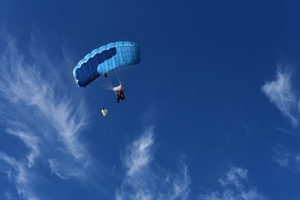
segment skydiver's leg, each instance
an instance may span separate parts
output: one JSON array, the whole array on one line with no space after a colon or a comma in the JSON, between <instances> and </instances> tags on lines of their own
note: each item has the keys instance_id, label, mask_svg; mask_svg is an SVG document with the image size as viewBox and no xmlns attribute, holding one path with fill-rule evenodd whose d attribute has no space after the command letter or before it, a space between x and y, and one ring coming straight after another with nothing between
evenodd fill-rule
<instances>
[{"instance_id":1,"label":"skydiver's leg","mask_svg":"<svg viewBox=\"0 0 300 200\"><path fill-rule=\"evenodd\" d=\"M104 73L104 77L107 78L108 77L106 73Z\"/></svg>"}]
</instances>

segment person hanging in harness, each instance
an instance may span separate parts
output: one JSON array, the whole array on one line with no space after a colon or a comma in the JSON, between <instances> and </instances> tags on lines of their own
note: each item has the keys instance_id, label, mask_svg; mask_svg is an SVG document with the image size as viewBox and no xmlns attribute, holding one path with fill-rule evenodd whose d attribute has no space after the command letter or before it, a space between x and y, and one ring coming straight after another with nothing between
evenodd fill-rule
<instances>
[{"instance_id":1,"label":"person hanging in harness","mask_svg":"<svg viewBox=\"0 0 300 200\"><path fill-rule=\"evenodd\" d=\"M121 89L116 92L117 99L116 97L117 101L117 104L118 102L119 104L120 100L125 100L126 99L124 94L125 90L125 88L121 87Z\"/></svg>"}]
</instances>

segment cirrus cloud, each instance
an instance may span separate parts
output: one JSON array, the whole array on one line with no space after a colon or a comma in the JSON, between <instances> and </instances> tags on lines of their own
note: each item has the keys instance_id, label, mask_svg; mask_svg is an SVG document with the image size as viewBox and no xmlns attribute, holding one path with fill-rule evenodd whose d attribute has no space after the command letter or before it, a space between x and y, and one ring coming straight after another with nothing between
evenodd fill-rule
<instances>
[{"instance_id":1,"label":"cirrus cloud","mask_svg":"<svg viewBox=\"0 0 300 200\"><path fill-rule=\"evenodd\" d=\"M297 96L295 91L294 91L291 78L292 78L292 73L288 69L284 69L278 66L276 80L268 82L265 83L262 87L262 92L269 98L270 102L274 104L281 112L283 116L285 116L290 119L293 126L297 126L299 122L299 108L300 102L298 97Z\"/></svg>"},{"instance_id":2,"label":"cirrus cloud","mask_svg":"<svg viewBox=\"0 0 300 200\"><path fill-rule=\"evenodd\" d=\"M1 47L2 50L0 58L0 112L2 139L8 145L1 147L0 160L2 160L0 167L6 176L16 188L21 199L40 199L40 193L36 193L37 185L42 186L37 181L45 180L45 176L54 174L63 180L72 178L80 181L94 184L98 187L91 175L95 170L91 169L92 163L96 164L87 149L87 145L83 143L81 134L88 123L89 115L86 111L84 98L78 98L74 95L76 87L72 78L70 69L62 66L68 66L66 59L62 58L59 63L49 56L43 43L37 38L39 34L37 29L33 28L31 44L27 45L22 51L16 39L12 38L9 34L2 32L0 40L6 45ZM41 173L41 171L48 171L48 173Z\"/></svg>"},{"instance_id":3,"label":"cirrus cloud","mask_svg":"<svg viewBox=\"0 0 300 200\"><path fill-rule=\"evenodd\" d=\"M244 181L246 181L248 177L248 171L249 170L238 167L231 167L231 168L226 174L225 178L218 179L224 189L221 191L214 191L210 193L204 194L199 195L199 196L198 200L265 200L267 199L263 194L259 193L257 188L246 188L244 185Z\"/></svg>"},{"instance_id":4,"label":"cirrus cloud","mask_svg":"<svg viewBox=\"0 0 300 200\"><path fill-rule=\"evenodd\" d=\"M115 197L116 200L130 199L131 200L155 200L153 199L163 200L188 199L189 197L191 180L189 175L187 166L180 159L179 170L177 173L166 173L163 169L154 167L153 163L154 159L154 134L153 127L149 127L138 139L136 139L132 144L128 145L125 154L122 158L124 166L126 169L126 173L120 188L116 190Z\"/></svg>"}]
</instances>

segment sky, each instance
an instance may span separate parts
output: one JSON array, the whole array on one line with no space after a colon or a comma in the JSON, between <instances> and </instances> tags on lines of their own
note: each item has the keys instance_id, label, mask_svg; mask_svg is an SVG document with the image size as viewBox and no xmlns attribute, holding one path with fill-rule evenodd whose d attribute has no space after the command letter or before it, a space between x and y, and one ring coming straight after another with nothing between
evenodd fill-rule
<instances>
[{"instance_id":1,"label":"sky","mask_svg":"<svg viewBox=\"0 0 300 200\"><path fill-rule=\"evenodd\" d=\"M7 200L100 200L300 200L300 86L300 2L296 0L274 1L259 0L247 1L236 0L228 1L189 0L185 1L90 0L66 1L58 0L42 1L0 0L0 199ZM141 62L137 65L124 67L124 82L126 101L117 103L113 92L101 88L100 79L84 88L76 86L72 72L77 63L92 50L115 41L131 41L137 43L141 50ZM108 115L104 117L101 113L102 106L108 110ZM112 71L108 76L115 77Z\"/></svg>"}]
</instances>

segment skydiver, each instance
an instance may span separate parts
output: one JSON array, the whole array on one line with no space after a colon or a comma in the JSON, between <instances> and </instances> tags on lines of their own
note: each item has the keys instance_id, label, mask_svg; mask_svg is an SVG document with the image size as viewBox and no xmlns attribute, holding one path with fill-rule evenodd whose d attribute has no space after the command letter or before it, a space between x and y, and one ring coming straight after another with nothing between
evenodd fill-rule
<instances>
[{"instance_id":1,"label":"skydiver","mask_svg":"<svg viewBox=\"0 0 300 200\"><path fill-rule=\"evenodd\" d=\"M121 96L121 99L124 100L125 100L125 94L124 96L125 88L121 88L120 92Z\"/></svg>"},{"instance_id":2,"label":"skydiver","mask_svg":"<svg viewBox=\"0 0 300 200\"><path fill-rule=\"evenodd\" d=\"M122 89L118 90L116 94L117 98L116 97L117 100L117 104L118 102L119 104L120 100L125 100L126 99L124 94L125 90L124 88L120 88Z\"/></svg>"}]
</instances>

